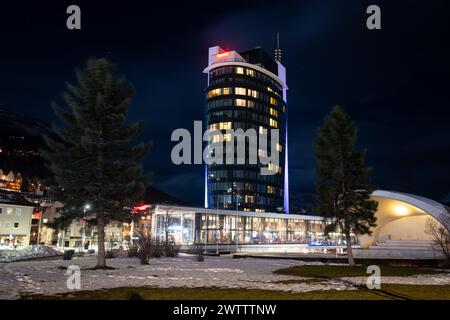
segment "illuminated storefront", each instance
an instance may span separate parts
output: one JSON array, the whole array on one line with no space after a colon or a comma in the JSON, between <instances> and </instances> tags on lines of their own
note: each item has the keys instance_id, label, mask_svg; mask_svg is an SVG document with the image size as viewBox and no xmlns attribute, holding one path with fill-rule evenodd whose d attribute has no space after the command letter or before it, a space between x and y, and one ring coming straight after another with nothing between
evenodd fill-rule
<instances>
[{"instance_id":1,"label":"illuminated storefront","mask_svg":"<svg viewBox=\"0 0 450 320\"><path fill-rule=\"evenodd\" d=\"M344 245L343 236L336 232L326 237L324 231L325 222L321 217L302 215L267 213L262 213L183 207L157 206L154 211L152 228L153 232L159 240L164 240L167 236L169 240L182 245L191 245L195 243L206 244L287 244L302 244L322 246L327 245Z\"/></svg>"}]
</instances>

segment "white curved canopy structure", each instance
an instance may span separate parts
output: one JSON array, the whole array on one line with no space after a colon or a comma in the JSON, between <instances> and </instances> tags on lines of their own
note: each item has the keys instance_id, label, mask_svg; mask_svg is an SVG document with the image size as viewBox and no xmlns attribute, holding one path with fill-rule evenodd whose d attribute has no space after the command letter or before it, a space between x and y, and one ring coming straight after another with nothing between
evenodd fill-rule
<instances>
[{"instance_id":1,"label":"white curved canopy structure","mask_svg":"<svg viewBox=\"0 0 450 320\"><path fill-rule=\"evenodd\" d=\"M376 213L377 221L377 227L373 228L371 236L360 236L360 242L362 247L368 247L379 242L383 242L387 240L431 240L430 235L426 231L426 225L430 219L435 221L442 222L445 217L450 215L449 211L441 204L433 200L418 196L399 192L380 190L375 190L370 197L378 202L378 209Z\"/></svg>"}]
</instances>

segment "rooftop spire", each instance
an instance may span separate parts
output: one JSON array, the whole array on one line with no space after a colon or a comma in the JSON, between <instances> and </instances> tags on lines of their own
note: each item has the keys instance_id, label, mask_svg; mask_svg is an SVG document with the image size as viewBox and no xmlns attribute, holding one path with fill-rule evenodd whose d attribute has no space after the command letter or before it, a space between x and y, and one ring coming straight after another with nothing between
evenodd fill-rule
<instances>
[{"instance_id":1,"label":"rooftop spire","mask_svg":"<svg viewBox=\"0 0 450 320\"><path fill-rule=\"evenodd\" d=\"M280 46L279 33L277 33L277 48L275 50L275 61L281 62L281 51Z\"/></svg>"}]
</instances>

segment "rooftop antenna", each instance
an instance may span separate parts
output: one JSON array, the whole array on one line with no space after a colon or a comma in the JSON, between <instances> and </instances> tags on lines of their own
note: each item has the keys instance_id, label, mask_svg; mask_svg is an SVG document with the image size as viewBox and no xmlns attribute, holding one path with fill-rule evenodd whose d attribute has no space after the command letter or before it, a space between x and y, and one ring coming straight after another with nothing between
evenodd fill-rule
<instances>
[{"instance_id":1,"label":"rooftop antenna","mask_svg":"<svg viewBox=\"0 0 450 320\"><path fill-rule=\"evenodd\" d=\"M281 62L281 54L282 56L280 46L279 33L277 33L277 48L275 50L275 61Z\"/></svg>"}]
</instances>

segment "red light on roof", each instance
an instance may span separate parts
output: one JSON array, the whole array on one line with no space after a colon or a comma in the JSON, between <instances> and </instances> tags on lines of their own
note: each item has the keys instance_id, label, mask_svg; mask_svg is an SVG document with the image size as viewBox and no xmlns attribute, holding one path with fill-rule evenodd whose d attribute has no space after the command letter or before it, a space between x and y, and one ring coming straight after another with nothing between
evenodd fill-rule
<instances>
[{"instance_id":1,"label":"red light on roof","mask_svg":"<svg viewBox=\"0 0 450 320\"><path fill-rule=\"evenodd\" d=\"M144 212L150 209L150 205L148 204L144 204L146 205L135 206L133 207L133 211L138 212Z\"/></svg>"},{"instance_id":2,"label":"red light on roof","mask_svg":"<svg viewBox=\"0 0 450 320\"><path fill-rule=\"evenodd\" d=\"M223 53L218 53L217 56L218 59L220 59L228 56L229 54L229 52L221 52Z\"/></svg>"}]
</instances>

